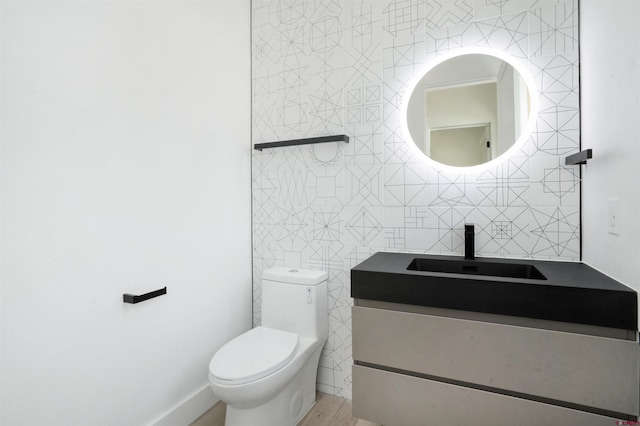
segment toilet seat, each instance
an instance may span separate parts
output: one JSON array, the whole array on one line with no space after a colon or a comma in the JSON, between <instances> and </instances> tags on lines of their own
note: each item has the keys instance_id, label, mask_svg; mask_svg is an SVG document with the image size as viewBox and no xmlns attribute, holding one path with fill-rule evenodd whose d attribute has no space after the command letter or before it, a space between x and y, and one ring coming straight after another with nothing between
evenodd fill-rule
<instances>
[{"instance_id":1,"label":"toilet seat","mask_svg":"<svg viewBox=\"0 0 640 426\"><path fill-rule=\"evenodd\" d=\"M223 346L213 357L209 366L210 377L216 380L226 382L230 384L243 384L257 380L278 370L288 363L294 356L298 345L298 334L259 326L235 338Z\"/></svg>"}]
</instances>

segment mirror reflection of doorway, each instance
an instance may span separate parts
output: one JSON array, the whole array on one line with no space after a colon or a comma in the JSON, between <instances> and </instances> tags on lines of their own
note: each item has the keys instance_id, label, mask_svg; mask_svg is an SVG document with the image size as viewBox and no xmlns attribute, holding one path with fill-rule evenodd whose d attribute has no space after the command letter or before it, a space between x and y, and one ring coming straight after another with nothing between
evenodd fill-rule
<instances>
[{"instance_id":1,"label":"mirror reflection of doorway","mask_svg":"<svg viewBox=\"0 0 640 426\"><path fill-rule=\"evenodd\" d=\"M445 164L461 167L479 165L491 160L491 150L490 146L491 134L491 127L488 122L487 124L465 126L433 129L430 130L430 151L429 156L436 161Z\"/></svg>"},{"instance_id":2,"label":"mirror reflection of doorway","mask_svg":"<svg viewBox=\"0 0 640 426\"><path fill-rule=\"evenodd\" d=\"M463 168L477 166L497 159L511 149L515 143L523 143L535 120L532 110L537 108L537 98L533 97L531 90L534 86L525 72L505 58L492 52L459 54L438 62L423 73L409 91L406 103L406 132L410 141L429 158L440 164ZM459 142L459 155L454 155L451 144L443 144L432 149L431 132L455 128L468 128L480 126L490 122L490 135L476 145L468 141L476 139L470 136ZM485 149L487 140L491 142L490 150ZM469 153L464 150L473 145ZM468 129L460 132L470 133Z\"/></svg>"}]
</instances>

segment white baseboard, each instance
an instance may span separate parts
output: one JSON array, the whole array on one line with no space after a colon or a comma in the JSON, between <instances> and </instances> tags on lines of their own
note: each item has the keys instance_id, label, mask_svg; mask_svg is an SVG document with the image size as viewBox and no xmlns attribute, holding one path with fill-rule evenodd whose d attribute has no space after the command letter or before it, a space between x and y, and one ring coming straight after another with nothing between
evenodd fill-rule
<instances>
[{"instance_id":1,"label":"white baseboard","mask_svg":"<svg viewBox=\"0 0 640 426\"><path fill-rule=\"evenodd\" d=\"M220 400L213 394L213 392L208 384L205 387L191 395L156 421L152 423L155 426L186 426L193 422L205 412Z\"/></svg>"}]
</instances>

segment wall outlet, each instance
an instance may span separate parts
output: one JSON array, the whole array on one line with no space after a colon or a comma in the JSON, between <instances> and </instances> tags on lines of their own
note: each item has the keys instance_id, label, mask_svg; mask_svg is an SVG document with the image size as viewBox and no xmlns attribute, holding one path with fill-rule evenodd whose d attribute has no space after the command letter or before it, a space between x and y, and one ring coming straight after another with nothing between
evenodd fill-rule
<instances>
[{"instance_id":1,"label":"wall outlet","mask_svg":"<svg viewBox=\"0 0 640 426\"><path fill-rule=\"evenodd\" d=\"M610 199L608 203L608 233L615 235L620 235L620 203L619 199Z\"/></svg>"}]
</instances>

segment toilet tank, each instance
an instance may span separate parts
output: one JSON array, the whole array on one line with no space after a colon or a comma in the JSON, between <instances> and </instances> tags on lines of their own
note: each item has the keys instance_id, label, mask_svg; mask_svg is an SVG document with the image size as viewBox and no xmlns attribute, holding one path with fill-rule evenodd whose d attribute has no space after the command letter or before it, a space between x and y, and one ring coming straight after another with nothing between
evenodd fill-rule
<instances>
[{"instance_id":1,"label":"toilet tank","mask_svg":"<svg viewBox=\"0 0 640 426\"><path fill-rule=\"evenodd\" d=\"M327 338L328 329L327 288L327 272L285 267L274 267L262 272L262 326L297 333L299 336L317 338L323 341Z\"/></svg>"}]
</instances>

